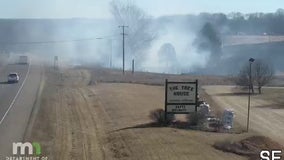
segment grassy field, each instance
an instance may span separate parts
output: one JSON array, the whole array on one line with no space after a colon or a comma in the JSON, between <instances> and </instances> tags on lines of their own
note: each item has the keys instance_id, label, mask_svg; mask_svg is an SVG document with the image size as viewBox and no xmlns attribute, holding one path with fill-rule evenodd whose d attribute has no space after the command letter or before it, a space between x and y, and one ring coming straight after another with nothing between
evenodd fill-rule
<instances>
[{"instance_id":1,"label":"grassy field","mask_svg":"<svg viewBox=\"0 0 284 160\"><path fill-rule=\"evenodd\" d=\"M284 103L283 99L284 93L284 88L273 88L269 87L263 89L263 94L259 95L258 94L252 95L251 99L250 124L250 131L255 133L270 137L281 144L284 144L284 137L282 133L284 132ZM209 94L217 104L219 106L224 109L226 108L233 109L236 116L236 120L245 130L246 126L248 101L248 96L246 91L243 91L231 86L205 86L205 92Z\"/></svg>"},{"instance_id":2,"label":"grassy field","mask_svg":"<svg viewBox=\"0 0 284 160\"><path fill-rule=\"evenodd\" d=\"M227 159L243 160L247 158L230 153L226 153L215 149L212 145L219 141L226 139L236 139L249 136L249 134L239 135L220 133L215 133L164 127L154 127L147 125L152 121L149 117L150 111L159 108L163 108L164 102L164 87L151 85L119 83L96 83L94 86L91 82L91 75L87 70L77 69L70 69L66 70L62 70L61 73L47 70L45 75L47 77L43 93L40 107L34 123L25 139L27 141L41 142L43 154L48 156L50 160L85 159L105 159L109 160L114 159L139 159L143 160L148 159L185 159L183 160L192 159L200 160L207 159L218 160ZM206 150L206 154L202 153Z\"/></svg>"},{"instance_id":3,"label":"grassy field","mask_svg":"<svg viewBox=\"0 0 284 160\"><path fill-rule=\"evenodd\" d=\"M261 107L265 107L277 109L284 109L284 88L272 87L264 87L262 91L264 92L260 95L258 94L254 96L257 99L262 99L270 102L270 105Z\"/></svg>"},{"instance_id":4,"label":"grassy field","mask_svg":"<svg viewBox=\"0 0 284 160\"><path fill-rule=\"evenodd\" d=\"M172 160L189 159L198 160L211 159L225 160L229 159L236 160L244 160L248 158L231 153L224 152L213 147L213 145L219 142L225 141L229 142L236 141L255 135L265 135L271 137L279 142L283 142L283 110L279 110L257 107L271 104L270 99L279 94L282 90L277 91L273 96L276 91L264 88L264 95L258 96L253 96L252 107L252 132L239 134L208 132L186 129L180 129L172 127L154 127L148 124L151 122L149 114L152 110L164 107L164 87L162 83L165 78L178 79L179 77L175 75L170 75L139 73L134 76L128 73L125 77L120 76L118 71L108 72L105 70L65 69L58 72L48 68L45 73L46 80L38 112L36 116L35 123L31 124L29 134L26 135L25 140L40 142L42 149L44 155L48 156L50 160L89 159L101 159L112 160L122 159L131 160L136 159L140 160L165 159ZM211 104L213 110L221 112L223 108L232 107L236 110L236 119L242 126L245 119L247 97L240 95L235 95L232 89L224 86L214 86L205 87L201 92L202 97ZM207 77L198 77L205 85L208 80L212 83L212 79L217 80L213 83L222 83L222 77ZM190 76L181 76L180 80L195 78ZM266 98L267 93L271 98ZM112 83L114 82L124 82L122 83ZM112 79L116 81L109 81Z\"/></svg>"},{"instance_id":5,"label":"grassy field","mask_svg":"<svg viewBox=\"0 0 284 160\"><path fill-rule=\"evenodd\" d=\"M198 78L200 86L201 85L218 85L222 84L227 85L231 85L232 81L228 78L226 76L206 75L191 75L169 74L153 73L149 72L137 72L133 75L130 71L126 71L126 75L123 75L121 70L114 69L96 68L85 68L91 71L92 79L91 83L94 84L98 82L113 83L132 83L139 84L160 85L164 85L165 81L165 79L168 79L172 81L194 81Z\"/></svg>"}]
</instances>

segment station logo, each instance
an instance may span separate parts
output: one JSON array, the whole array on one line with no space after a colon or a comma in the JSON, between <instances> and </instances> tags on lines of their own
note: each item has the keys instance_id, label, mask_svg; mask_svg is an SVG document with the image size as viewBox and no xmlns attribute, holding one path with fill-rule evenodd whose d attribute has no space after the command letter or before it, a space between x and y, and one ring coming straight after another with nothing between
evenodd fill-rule
<instances>
[{"instance_id":1,"label":"station logo","mask_svg":"<svg viewBox=\"0 0 284 160\"><path fill-rule=\"evenodd\" d=\"M29 142L21 143L23 142L14 142L12 145L12 150L13 156L7 157L6 156L6 160L48 160L48 157L44 156L42 156L42 149L40 144L36 142L31 143Z\"/></svg>"},{"instance_id":2,"label":"station logo","mask_svg":"<svg viewBox=\"0 0 284 160\"><path fill-rule=\"evenodd\" d=\"M28 154L29 155L34 155L34 154L38 156L39 155L41 154L41 148L40 144L36 142L31 143L27 142L25 143L17 142L19 143L13 143L13 155L24 155ZM35 154L34 152L35 149ZM20 150L20 154L19 152ZM27 154L26 152L27 150Z\"/></svg>"}]
</instances>

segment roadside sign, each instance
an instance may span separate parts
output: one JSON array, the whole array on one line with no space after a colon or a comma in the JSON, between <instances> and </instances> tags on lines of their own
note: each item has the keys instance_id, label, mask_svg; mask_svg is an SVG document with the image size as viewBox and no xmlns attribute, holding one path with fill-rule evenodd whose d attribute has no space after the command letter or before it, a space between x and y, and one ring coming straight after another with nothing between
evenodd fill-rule
<instances>
[{"instance_id":1,"label":"roadside sign","mask_svg":"<svg viewBox=\"0 0 284 160\"><path fill-rule=\"evenodd\" d=\"M179 114L185 114L195 112L197 111L197 98L198 86L198 82L197 80L192 82L169 82L166 78L165 91L165 111L166 113Z\"/></svg>"},{"instance_id":2,"label":"roadside sign","mask_svg":"<svg viewBox=\"0 0 284 160\"><path fill-rule=\"evenodd\" d=\"M196 85L195 83L183 82L185 83L177 82L179 83L172 82L168 82L167 89L167 103L196 103Z\"/></svg>"},{"instance_id":3,"label":"roadside sign","mask_svg":"<svg viewBox=\"0 0 284 160\"><path fill-rule=\"evenodd\" d=\"M176 104L174 105L167 105L167 112L170 113L186 113L195 112L195 107L196 109L195 105L190 105L180 104Z\"/></svg>"}]
</instances>

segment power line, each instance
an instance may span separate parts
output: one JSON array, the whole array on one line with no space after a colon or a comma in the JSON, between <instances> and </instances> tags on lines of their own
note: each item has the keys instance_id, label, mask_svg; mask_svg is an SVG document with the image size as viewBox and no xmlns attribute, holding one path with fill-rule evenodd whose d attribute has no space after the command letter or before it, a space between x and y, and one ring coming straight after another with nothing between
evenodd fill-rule
<instances>
[{"instance_id":1,"label":"power line","mask_svg":"<svg viewBox=\"0 0 284 160\"><path fill-rule=\"evenodd\" d=\"M122 25L123 26L119 26L119 28L122 28L122 33L121 34L123 38L122 41L123 45L122 49L123 47L123 61L122 59L123 63L123 76L125 73L125 35L128 35L126 34L125 33L125 27L129 27L128 26Z\"/></svg>"}]
</instances>

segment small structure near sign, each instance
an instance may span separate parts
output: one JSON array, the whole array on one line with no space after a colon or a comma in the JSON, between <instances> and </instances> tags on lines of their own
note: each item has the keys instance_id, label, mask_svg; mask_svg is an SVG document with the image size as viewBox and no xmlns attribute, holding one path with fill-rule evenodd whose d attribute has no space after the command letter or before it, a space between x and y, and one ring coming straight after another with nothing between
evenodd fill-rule
<instances>
[{"instance_id":1,"label":"small structure near sign","mask_svg":"<svg viewBox=\"0 0 284 160\"><path fill-rule=\"evenodd\" d=\"M192 82L169 82L166 78L165 89L165 118L168 113L175 114L186 114L194 112L197 112L197 108L198 94L197 95L198 89L198 82L197 80Z\"/></svg>"},{"instance_id":2,"label":"small structure near sign","mask_svg":"<svg viewBox=\"0 0 284 160\"><path fill-rule=\"evenodd\" d=\"M198 106L198 112L206 117L210 115L211 110L210 109L210 105L204 102L202 103Z\"/></svg>"},{"instance_id":3,"label":"small structure near sign","mask_svg":"<svg viewBox=\"0 0 284 160\"><path fill-rule=\"evenodd\" d=\"M233 110L227 109L223 112L222 123L224 128L229 130L229 129L233 128L234 114Z\"/></svg>"}]
</instances>

